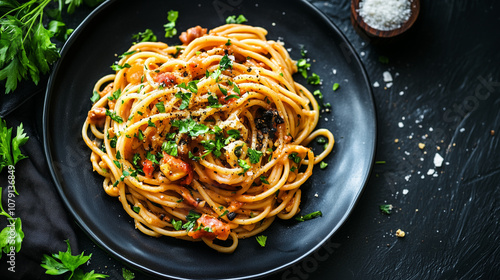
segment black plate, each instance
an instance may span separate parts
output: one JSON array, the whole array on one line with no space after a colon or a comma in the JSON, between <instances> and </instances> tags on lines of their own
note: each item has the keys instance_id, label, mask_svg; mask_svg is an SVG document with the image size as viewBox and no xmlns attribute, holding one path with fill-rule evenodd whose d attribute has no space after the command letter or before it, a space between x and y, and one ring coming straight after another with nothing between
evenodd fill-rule
<instances>
[{"instance_id":1,"label":"black plate","mask_svg":"<svg viewBox=\"0 0 500 280\"><path fill-rule=\"evenodd\" d=\"M97 244L119 259L134 267L159 276L181 279L243 279L270 274L297 262L322 245L341 225L351 212L365 185L373 163L376 138L376 122L373 98L366 74L355 52L341 32L318 10L305 1L199 1L151 1L120 0L106 2L90 15L74 33L64 47L61 58L55 67L49 82L44 111L44 135L46 156L56 185L66 205L80 225ZM242 240L236 251L229 255L216 252L201 243L196 243L169 238L151 238L136 230L132 221L125 213L117 199L107 196L102 189L102 178L93 172L89 159L90 152L81 137L81 127L91 106L90 99L94 83L104 75L112 73L110 67L117 59L115 55L125 52L132 43L131 35L149 28L162 40L170 44L179 44L178 38L165 39L163 29L169 9L180 11L177 26L179 32L195 25L211 28L224 24L226 16L244 14L249 24L266 28L269 32L268 39L283 41L295 59L300 59L300 46L304 45L312 64L311 72L317 73L323 80L322 86L307 86L311 90L322 89L325 101L332 104L333 112L322 114L318 127L327 127L336 137L334 152L325 160L329 165L324 171L316 167L313 175L303 187L302 213L322 210L323 217L301 223L293 221L276 221L264 234L268 236L266 248L260 247L254 238ZM337 81L341 88L333 93L332 86ZM306 83L300 75L294 75L299 82Z\"/></svg>"}]
</instances>

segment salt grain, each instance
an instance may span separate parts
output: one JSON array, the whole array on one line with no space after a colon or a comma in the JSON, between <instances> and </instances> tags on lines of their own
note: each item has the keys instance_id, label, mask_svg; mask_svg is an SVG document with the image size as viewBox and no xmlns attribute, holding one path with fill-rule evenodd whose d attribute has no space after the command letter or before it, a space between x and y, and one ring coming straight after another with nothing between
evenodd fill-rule
<instances>
[{"instance_id":1,"label":"salt grain","mask_svg":"<svg viewBox=\"0 0 500 280\"><path fill-rule=\"evenodd\" d=\"M441 167L444 159L443 158L440 154L436 153L434 158L433 161L434 165L437 167Z\"/></svg>"},{"instance_id":2,"label":"salt grain","mask_svg":"<svg viewBox=\"0 0 500 280\"><path fill-rule=\"evenodd\" d=\"M374 82L373 87L378 87L381 85L377 82Z\"/></svg>"},{"instance_id":3,"label":"salt grain","mask_svg":"<svg viewBox=\"0 0 500 280\"><path fill-rule=\"evenodd\" d=\"M410 0L364 0L359 3L359 14L363 19L363 21L371 27L380 30L393 30L398 28L411 17Z\"/></svg>"},{"instance_id":4,"label":"salt grain","mask_svg":"<svg viewBox=\"0 0 500 280\"><path fill-rule=\"evenodd\" d=\"M391 82L393 81L391 73L387 71L383 72L383 78L384 82Z\"/></svg>"}]
</instances>

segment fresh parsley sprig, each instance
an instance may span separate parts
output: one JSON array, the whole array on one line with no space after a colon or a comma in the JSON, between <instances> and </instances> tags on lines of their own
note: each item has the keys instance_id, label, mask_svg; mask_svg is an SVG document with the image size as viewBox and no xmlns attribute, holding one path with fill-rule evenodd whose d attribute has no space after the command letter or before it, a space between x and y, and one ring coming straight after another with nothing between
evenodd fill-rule
<instances>
[{"instance_id":1,"label":"fresh parsley sprig","mask_svg":"<svg viewBox=\"0 0 500 280\"><path fill-rule=\"evenodd\" d=\"M72 255L70 243L66 239L67 247L66 253L61 251L57 254L53 254L50 256L44 254L42 260L41 266L46 269L46 274L53 275L60 275L70 273L66 279L71 280L74 275L76 279L99 279L109 277L107 275L96 273L93 270L89 272L85 273L79 267L84 264L91 258L92 254L85 256L83 251L80 255Z\"/></svg>"},{"instance_id":2,"label":"fresh parsley sprig","mask_svg":"<svg viewBox=\"0 0 500 280\"><path fill-rule=\"evenodd\" d=\"M18 81L31 79L36 85L40 80L40 74L46 74L50 69L50 65L56 61L59 57L59 51L52 39L55 37L64 40L71 31L67 29L64 23L60 21L62 9L67 4L67 12L70 13L74 12L75 8L81 5L82 0L72 0L58 1L60 8L53 10L47 9L47 5L53 0L32 0L22 3L12 0L0 1L0 10L2 13L0 17L0 82L5 81L5 93L7 94L17 89ZM44 26L42 20L45 12L53 18L59 19L48 24L48 29ZM101 0L86 1L94 3L102 2Z\"/></svg>"},{"instance_id":3,"label":"fresh parsley sprig","mask_svg":"<svg viewBox=\"0 0 500 280\"><path fill-rule=\"evenodd\" d=\"M28 157L21 153L20 148L23 145L27 142L29 138L24 132L23 126L22 122L17 128L16 135L13 139L12 136L12 128L7 128L5 120L0 119L0 173L3 168L11 165L15 165L19 161Z\"/></svg>"}]
</instances>

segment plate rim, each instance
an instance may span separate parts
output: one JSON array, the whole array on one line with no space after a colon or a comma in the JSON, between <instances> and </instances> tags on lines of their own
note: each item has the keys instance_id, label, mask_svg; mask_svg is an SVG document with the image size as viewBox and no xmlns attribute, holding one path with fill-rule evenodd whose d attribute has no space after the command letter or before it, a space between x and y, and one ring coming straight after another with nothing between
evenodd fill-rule
<instances>
[{"instance_id":1,"label":"plate rim","mask_svg":"<svg viewBox=\"0 0 500 280\"><path fill-rule=\"evenodd\" d=\"M76 212L69 200L65 195L60 181L57 176L52 155L52 150L49 144L52 142L48 131L49 115L49 111L52 95L51 90L62 61L78 36L93 19L95 17L109 6L119 1L117 0L107 0L94 9L78 26L64 44L60 53L60 57L53 68L47 84L44 101L42 121L43 143L45 156L48 165L52 180L65 206L79 226L92 241L96 245L110 255L121 262L149 274L159 277L182 280L189 279L178 276L164 274L148 267L137 263L123 256L102 241L100 237L96 235ZM301 261L323 246L327 240L331 238L346 222L352 213L362 194L366 188L374 166L377 144L378 131L377 122L377 110L374 96L370 81L365 67L351 43L343 32L335 25L331 19L312 3L306 0L294 0L307 6L319 16L322 21L328 24L328 29L333 30L342 40L345 43L351 57L359 68L367 91L366 98L373 112L372 120L373 122L373 130L371 152L369 160L369 166L363 179L360 187L352 198L347 210L339 221L329 232L325 237L320 240L310 249L294 260L269 270L255 274L242 276L230 279L239 280L257 278L275 274Z\"/></svg>"}]
</instances>

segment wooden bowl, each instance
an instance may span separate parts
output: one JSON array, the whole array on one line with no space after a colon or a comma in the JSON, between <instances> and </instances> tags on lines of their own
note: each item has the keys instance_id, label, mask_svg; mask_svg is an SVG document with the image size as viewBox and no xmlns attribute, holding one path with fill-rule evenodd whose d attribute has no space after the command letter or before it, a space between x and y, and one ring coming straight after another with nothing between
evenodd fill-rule
<instances>
[{"instance_id":1,"label":"wooden bowl","mask_svg":"<svg viewBox=\"0 0 500 280\"><path fill-rule=\"evenodd\" d=\"M415 22L418 17L420 9L420 0L412 0L410 5L411 9L411 14L409 19L398 28L393 30L378 30L371 27L365 23L362 17L358 14L360 0L351 0L351 21L354 27L358 29L361 29L370 37L391 38L401 34L408 30Z\"/></svg>"}]
</instances>

